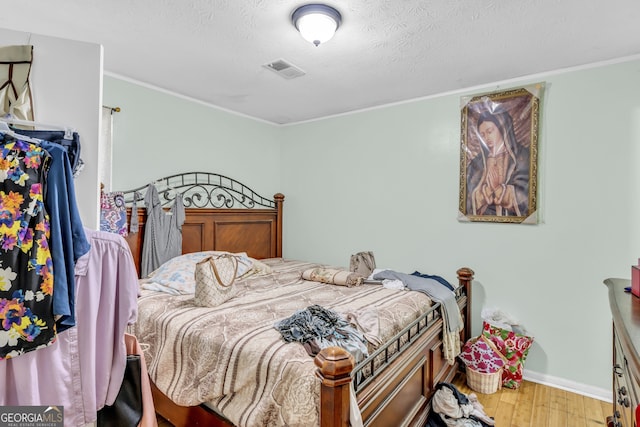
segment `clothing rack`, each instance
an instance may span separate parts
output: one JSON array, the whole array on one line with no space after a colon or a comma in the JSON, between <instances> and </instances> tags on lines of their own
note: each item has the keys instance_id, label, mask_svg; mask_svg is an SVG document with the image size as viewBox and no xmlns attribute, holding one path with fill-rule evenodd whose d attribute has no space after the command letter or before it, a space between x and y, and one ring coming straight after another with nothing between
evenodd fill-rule
<instances>
[{"instance_id":1,"label":"clothing rack","mask_svg":"<svg viewBox=\"0 0 640 427\"><path fill-rule=\"evenodd\" d=\"M45 129L50 130L60 130L65 132L64 139L72 139L75 128L68 126L56 125L43 123L30 120L26 120L18 119L10 115L7 115L0 117L0 122L9 125L25 126L29 127ZM19 132L20 128L15 130Z\"/></svg>"},{"instance_id":2,"label":"clothing rack","mask_svg":"<svg viewBox=\"0 0 640 427\"><path fill-rule=\"evenodd\" d=\"M163 206L169 206L178 194L182 196L184 206L196 208L242 208L246 209L261 208L276 209L276 201L264 197L240 182L220 174L204 172L188 172L169 176L155 180L151 184L155 185ZM127 205L131 205L135 201L144 200L149 184L122 192Z\"/></svg>"}]
</instances>

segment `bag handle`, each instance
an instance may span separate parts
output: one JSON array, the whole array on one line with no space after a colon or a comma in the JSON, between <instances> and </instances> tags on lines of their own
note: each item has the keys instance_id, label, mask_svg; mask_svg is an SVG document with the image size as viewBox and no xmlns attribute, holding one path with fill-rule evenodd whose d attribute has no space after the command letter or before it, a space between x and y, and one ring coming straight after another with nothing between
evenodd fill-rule
<instances>
[{"instance_id":1,"label":"bag handle","mask_svg":"<svg viewBox=\"0 0 640 427\"><path fill-rule=\"evenodd\" d=\"M220 254L214 258L212 257L209 258L209 262L211 266L216 279L221 286L226 288L232 286L235 281L238 269L238 264L237 260L234 255L228 254ZM233 260L235 265L234 272L233 276L229 284L224 284L219 275L218 270L214 261L221 258L229 258Z\"/></svg>"}]
</instances>

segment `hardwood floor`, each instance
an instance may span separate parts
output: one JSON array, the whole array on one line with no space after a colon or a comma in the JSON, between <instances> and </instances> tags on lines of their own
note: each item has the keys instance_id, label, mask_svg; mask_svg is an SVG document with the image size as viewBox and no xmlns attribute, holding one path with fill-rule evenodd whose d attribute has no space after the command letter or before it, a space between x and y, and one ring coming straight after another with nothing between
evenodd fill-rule
<instances>
[{"instance_id":1,"label":"hardwood floor","mask_svg":"<svg viewBox=\"0 0 640 427\"><path fill-rule=\"evenodd\" d=\"M591 398L559 389L527 381L523 381L520 388L516 390L506 388L491 394L480 394L467 387L464 374L459 374L452 383L462 392L466 394L475 393L489 416L494 417L496 427L585 427L606 426L605 418L612 413L612 403Z\"/></svg>"},{"instance_id":2,"label":"hardwood floor","mask_svg":"<svg viewBox=\"0 0 640 427\"><path fill-rule=\"evenodd\" d=\"M489 416L494 417L496 427L587 427L606 426L605 418L612 413L612 403L603 401L524 380L519 390L503 389L491 394L480 394L467 387L464 374L459 374L452 383L462 392L466 394L475 393ZM170 423L158 416L158 427L171 427Z\"/></svg>"}]
</instances>

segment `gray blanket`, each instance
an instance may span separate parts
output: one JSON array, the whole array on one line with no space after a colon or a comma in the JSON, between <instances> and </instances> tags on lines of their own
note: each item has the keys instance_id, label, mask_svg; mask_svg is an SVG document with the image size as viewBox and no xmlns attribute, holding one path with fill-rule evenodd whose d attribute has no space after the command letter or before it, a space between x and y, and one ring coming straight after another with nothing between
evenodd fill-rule
<instances>
[{"instance_id":1,"label":"gray blanket","mask_svg":"<svg viewBox=\"0 0 640 427\"><path fill-rule=\"evenodd\" d=\"M435 280L398 272L391 270L384 270L375 274L373 278L377 280L387 279L392 280L396 279L402 281L410 290L422 292L428 295L433 301L441 303L445 324L448 328L449 332L456 333L462 330L462 322L459 313L459 309L453 292L437 281Z\"/></svg>"}]
</instances>

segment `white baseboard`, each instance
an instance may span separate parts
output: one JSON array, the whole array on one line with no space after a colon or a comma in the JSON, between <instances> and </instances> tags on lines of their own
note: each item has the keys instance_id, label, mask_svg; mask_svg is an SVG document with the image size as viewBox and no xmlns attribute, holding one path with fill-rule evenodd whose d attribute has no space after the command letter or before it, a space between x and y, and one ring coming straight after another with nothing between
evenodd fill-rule
<instances>
[{"instance_id":1,"label":"white baseboard","mask_svg":"<svg viewBox=\"0 0 640 427\"><path fill-rule=\"evenodd\" d=\"M523 378L529 381L545 385L589 397L609 402L613 401L613 393L612 389L605 389L580 383L566 379L543 374L525 369L523 373Z\"/></svg>"}]
</instances>

